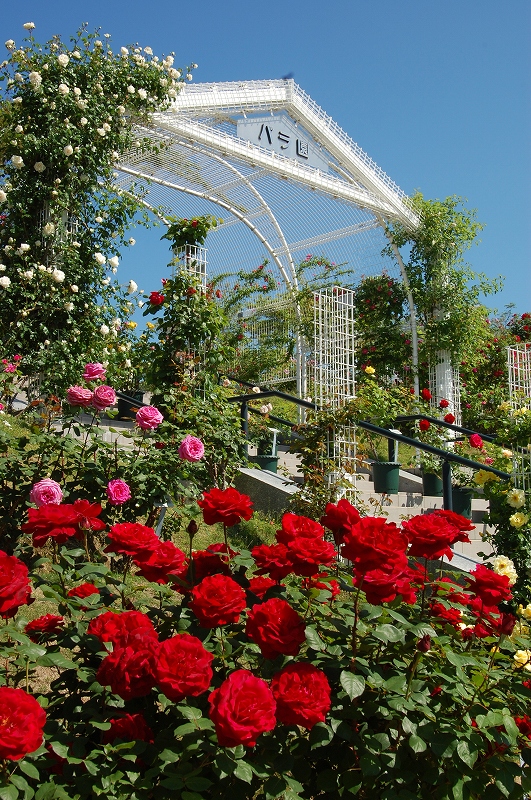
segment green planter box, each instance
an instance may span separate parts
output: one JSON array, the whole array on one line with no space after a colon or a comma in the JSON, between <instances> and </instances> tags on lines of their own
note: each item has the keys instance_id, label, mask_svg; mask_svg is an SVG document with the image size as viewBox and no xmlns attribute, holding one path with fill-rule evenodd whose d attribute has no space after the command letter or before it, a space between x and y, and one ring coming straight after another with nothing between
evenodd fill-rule
<instances>
[{"instance_id":1,"label":"green planter box","mask_svg":"<svg viewBox=\"0 0 531 800\"><path fill-rule=\"evenodd\" d=\"M372 467L372 472L375 492L381 494L398 494L399 480L399 474L400 464L393 462L373 462Z\"/></svg>"},{"instance_id":2,"label":"green planter box","mask_svg":"<svg viewBox=\"0 0 531 800\"><path fill-rule=\"evenodd\" d=\"M443 483L441 478L437 475L433 473L423 472L422 477L423 495L430 497L443 497Z\"/></svg>"},{"instance_id":3,"label":"green planter box","mask_svg":"<svg viewBox=\"0 0 531 800\"><path fill-rule=\"evenodd\" d=\"M470 520L472 516L471 507L473 490L466 487L452 487L452 506L454 512L460 514Z\"/></svg>"},{"instance_id":4,"label":"green planter box","mask_svg":"<svg viewBox=\"0 0 531 800\"><path fill-rule=\"evenodd\" d=\"M267 455L256 455L254 456L249 456L248 459L249 463L254 463L258 465L263 469L277 474L277 470L278 462L279 458L277 456Z\"/></svg>"}]
</instances>

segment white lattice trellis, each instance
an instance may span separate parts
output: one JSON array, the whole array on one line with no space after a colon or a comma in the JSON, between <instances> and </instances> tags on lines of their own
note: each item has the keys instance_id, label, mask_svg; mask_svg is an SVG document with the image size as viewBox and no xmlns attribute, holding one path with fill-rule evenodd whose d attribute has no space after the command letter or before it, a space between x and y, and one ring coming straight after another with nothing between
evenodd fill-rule
<instances>
[{"instance_id":1,"label":"white lattice trellis","mask_svg":"<svg viewBox=\"0 0 531 800\"><path fill-rule=\"evenodd\" d=\"M531 348L524 343L507 348L508 366L509 398L513 411L519 411L523 409L531 409ZM527 492L531 492L531 448L518 448L513 454L513 479L516 486Z\"/></svg>"},{"instance_id":2,"label":"white lattice trellis","mask_svg":"<svg viewBox=\"0 0 531 800\"><path fill-rule=\"evenodd\" d=\"M446 351L441 351L439 355L439 362L434 366L430 366L429 371L429 386L432 397L430 404L434 410L439 408L439 404L441 400L446 399L449 404L446 410L447 413L452 413L455 418L455 424L460 425L462 421L461 408L461 391L459 370L452 365L450 354Z\"/></svg>"},{"instance_id":3,"label":"white lattice trellis","mask_svg":"<svg viewBox=\"0 0 531 800\"><path fill-rule=\"evenodd\" d=\"M205 290L207 283L207 249L205 248L193 245L185 245L184 247L176 251L176 257L179 261L179 266L196 279Z\"/></svg>"},{"instance_id":4,"label":"white lattice trellis","mask_svg":"<svg viewBox=\"0 0 531 800\"><path fill-rule=\"evenodd\" d=\"M320 406L326 405L339 406L347 397L353 397L355 393L355 340L354 291L338 287L332 287L314 293L314 351L311 365L314 400Z\"/></svg>"}]
</instances>

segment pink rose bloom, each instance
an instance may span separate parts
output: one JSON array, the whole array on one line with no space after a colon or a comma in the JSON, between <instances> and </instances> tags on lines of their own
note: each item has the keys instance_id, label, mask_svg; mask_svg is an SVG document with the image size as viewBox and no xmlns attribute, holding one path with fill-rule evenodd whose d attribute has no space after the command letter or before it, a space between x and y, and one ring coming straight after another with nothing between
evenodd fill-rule
<instances>
[{"instance_id":1,"label":"pink rose bloom","mask_svg":"<svg viewBox=\"0 0 531 800\"><path fill-rule=\"evenodd\" d=\"M92 406L96 409L102 411L114 405L115 405L117 398L114 390L110 386L102 384L94 389L92 400Z\"/></svg>"},{"instance_id":2,"label":"pink rose bloom","mask_svg":"<svg viewBox=\"0 0 531 800\"><path fill-rule=\"evenodd\" d=\"M15 364L9 363L8 363L4 370L5 373L13 373L16 371L16 367Z\"/></svg>"},{"instance_id":3,"label":"pink rose bloom","mask_svg":"<svg viewBox=\"0 0 531 800\"><path fill-rule=\"evenodd\" d=\"M106 374L106 370L101 363L86 363L83 375L83 380L90 381L104 379Z\"/></svg>"},{"instance_id":4,"label":"pink rose bloom","mask_svg":"<svg viewBox=\"0 0 531 800\"><path fill-rule=\"evenodd\" d=\"M70 405L78 407L87 407L91 405L93 394L91 390L80 386L72 386L67 390L66 399Z\"/></svg>"},{"instance_id":5,"label":"pink rose bloom","mask_svg":"<svg viewBox=\"0 0 531 800\"><path fill-rule=\"evenodd\" d=\"M205 449L203 443L199 438L189 435L187 435L180 444L179 449L179 457L190 462L197 462L203 457Z\"/></svg>"},{"instance_id":6,"label":"pink rose bloom","mask_svg":"<svg viewBox=\"0 0 531 800\"><path fill-rule=\"evenodd\" d=\"M60 505L62 500L63 494L60 485L54 480L46 478L40 481L33 486L30 492L30 501L39 507L46 505L53 504Z\"/></svg>"},{"instance_id":7,"label":"pink rose bloom","mask_svg":"<svg viewBox=\"0 0 531 800\"><path fill-rule=\"evenodd\" d=\"M111 505L115 505L116 506L121 505L131 498L131 493L130 488L126 482L120 479L114 479L109 482L106 490L108 499Z\"/></svg>"},{"instance_id":8,"label":"pink rose bloom","mask_svg":"<svg viewBox=\"0 0 531 800\"><path fill-rule=\"evenodd\" d=\"M491 465L494 463L494 459L490 457L485 457L484 461L486 465Z\"/></svg>"},{"instance_id":9,"label":"pink rose bloom","mask_svg":"<svg viewBox=\"0 0 531 800\"><path fill-rule=\"evenodd\" d=\"M136 414L136 422L142 430L152 430L158 427L163 420L163 416L157 408L153 406L142 406Z\"/></svg>"},{"instance_id":10,"label":"pink rose bloom","mask_svg":"<svg viewBox=\"0 0 531 800\"><path fill-rule=\"evenodd\" d=\"M475 433L476 434L472 434L469 438L469 442L471 446L478 449L482 449L483 445L483 441L480 435Z\"/></svg>"}]
</instances>

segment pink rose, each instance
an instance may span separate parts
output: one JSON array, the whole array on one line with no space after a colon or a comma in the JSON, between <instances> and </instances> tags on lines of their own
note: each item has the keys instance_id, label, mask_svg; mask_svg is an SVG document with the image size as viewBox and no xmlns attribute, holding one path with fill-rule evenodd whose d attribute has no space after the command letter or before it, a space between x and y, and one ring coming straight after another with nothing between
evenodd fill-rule
<instances>
[{"instance_id":1,"label":"pink rose","mask_svg":"<svg viewBox=\"0 0 531 800\"><path fill-rule=\"evenodd\" d=\"M205 449L201 440L196 437L189 435L187 435L180 444L179 449L179 458L192 462L197 462L203 457Z\"/></svg>"},{"instance_id":2,"label":"pink rose","mask_svg":"<svg viewBox=\"0 0 531 800\"><path fill-rule=\"evenodd\" d=\"M85 408L91 405L93 394L91 390L80 386L72 386L67 390L66 397L67 402L72 406L85 407Z\"/></svg>"},{"instance_id":3,"label":"pink rose","mask_svg":"<svg viewBox=\"0 0 531 800\"><path fill-rule=\"evenodd\" d=\"M106 374L106 370L101 363L89 363L85 365L85 369L82 378L87 381L100 380L104 379Z\"/></svg>"},{"instance_id":4,"label":"pink rose","mask_svg":"<svg viewBox=\"0 0 531 800\"><path fill-rule=\"evenodd\" d=\"M109 385L101 385L96 387L93 393L92 402L92 406L96 409L102 411L114 405L115 405L117 398L114 390Z\"/></svg>"},{"instance_id":5,"label":"pink rose","mask_svg":"<svg viewBox=\"0 0 531 800\"><path fill-rule=\"evenodd\" d=\"M480 435L476 433L473 433L469 438L469 442L471 446L478 449L482 449L483 447L483 441Z\"/></svg>"},{"instance_id":6,"label":"pink rose","mask_svg":"<svg viewBox=\"0 0 531 800\"><path fill-rule=\"evenodd\" d=\"M152 430L158 427L163 420L163 416L157 408L153 406L142 406L136 414L136 422L142 430Z\"/></svg>"},{"instance_id":7,"label":"pink rose","mask_svg":"<svg viewBox=\"0 0 531 800\"><path fill-rule=\"evenodd\" d=\"M114 479L109 482L106 490L109 503L116 506L121 505L131 498L131 493L130 488L126 482L120 479Z\"/></svg>"},{"instance_id":8,"label":"pink rose","mask_svg":"<svg viewBox=\"0 0 531 800\"><path fill-rule=\"evenodd\" d=\"M51 504L60 505L62 500L63 494L60 485L54 480L46 478L40 481L33 486L30 492L30 501L39 507Z\"/></svg>"}]
</instances>

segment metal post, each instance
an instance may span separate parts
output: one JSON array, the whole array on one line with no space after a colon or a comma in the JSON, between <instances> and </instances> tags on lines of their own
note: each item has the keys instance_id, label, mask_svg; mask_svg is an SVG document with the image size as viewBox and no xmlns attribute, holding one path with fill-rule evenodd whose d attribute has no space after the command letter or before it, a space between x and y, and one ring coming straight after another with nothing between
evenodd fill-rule
<instances>
[{"instance_id":1,"label":"metal post","mask_svg":"<svg viewBox=\"0 0 531 800\"><path fill-rule=\"evenodd\" d=\"M450 462L445 459L442 466L443 495L443 509L453 511L452 494L451 469Z\"/></svg>"},{"instance_id":2,"label":"metal post","mask_svg":"<svg viewBox=\"0 0 531 800\"><path fill-rule=\"evenodd\" d=\"M244 450L245 456L248 457L248 420L249 418L248 405L247 401L243 401L241 405L240 413L241 419L241 428L246 440Z\"/></svg>"}]
</instances>

